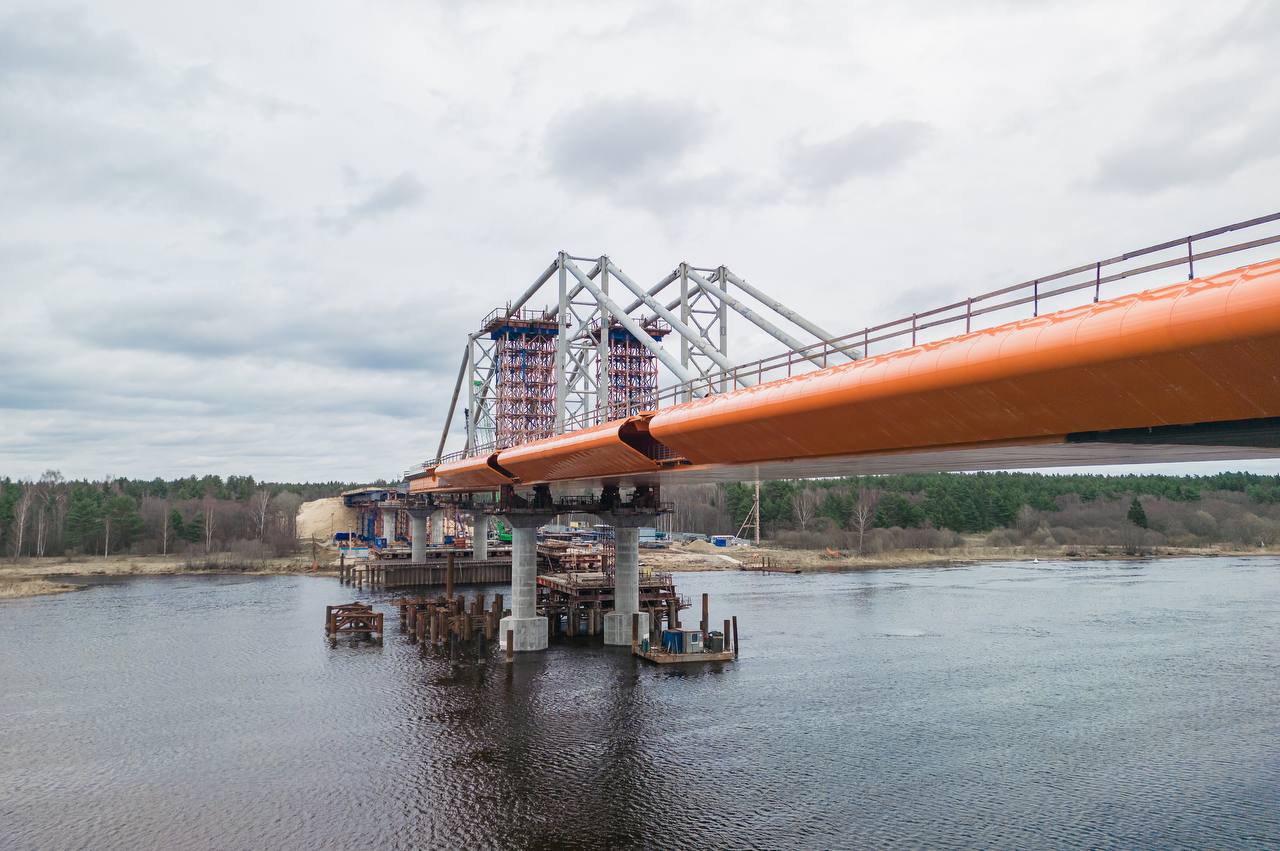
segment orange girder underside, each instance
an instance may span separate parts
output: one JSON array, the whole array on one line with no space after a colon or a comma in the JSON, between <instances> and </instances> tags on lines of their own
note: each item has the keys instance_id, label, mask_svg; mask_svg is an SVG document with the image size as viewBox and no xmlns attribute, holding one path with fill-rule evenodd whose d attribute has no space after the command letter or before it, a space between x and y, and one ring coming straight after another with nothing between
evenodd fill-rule
<instances>
[{"instance_id":1,"label":"orange girder underside","mask_svg":"<svg viewBox=\"0 0 1280 851\"><path fill-rule=\"evenodd\" d=\"M495 458L495 454L466 457L460 460L439 464L435 469L434 476L438 483L433 490L442 491L458 490L463 491L476 491L497 490L500 486L512 483L512 479L493 467L490 462Z\"/></svg>"},{"instance_id":2,"label":"orange girder underside","mask_svg":"<svg viewBox=\"0 0 1280 851\"><path fill-rule=\"evenodd\" d=\"M659 464L625 442L624 434L644 434L649 414L615 421L518 446L500 450L497 460L500 466L518 478L521 483L529 484L599 477L621 476L656 471Z\"/></svg>"},{"instance_id":3,"label":"orange girder underside","mask_svg":"<svg viewBox=\"0 0 1280 851\"><path fill-rule=\"evenodd\" d=\"M653 437L694 464L738 464L1060 436L1077 432L1280 416L1280 259L1213 276L1030 319L675 406L657 413L648 424Z\"/></svg>"}]
</instances>

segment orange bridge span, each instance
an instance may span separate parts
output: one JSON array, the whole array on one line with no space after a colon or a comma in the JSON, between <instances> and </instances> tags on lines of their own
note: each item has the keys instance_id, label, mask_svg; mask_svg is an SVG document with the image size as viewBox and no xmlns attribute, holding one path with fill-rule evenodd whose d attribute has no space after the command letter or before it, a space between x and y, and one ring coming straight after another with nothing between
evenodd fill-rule
<instances>
[{"instance_id":1,"label":"orange bridge span","mask_svg":"<svg viewBox=\"0 0 1280 851\"><path fill-rule=\"evenodd\" d=\"M631 485L912 471L998 469L1063 465L1280 457L1280 262L1279 258L1211 276L1028 319L708 397L514 447L425 467L409 477L412 493L465 493L544 484L570 486Z\"/></svg>"}]
</instances>

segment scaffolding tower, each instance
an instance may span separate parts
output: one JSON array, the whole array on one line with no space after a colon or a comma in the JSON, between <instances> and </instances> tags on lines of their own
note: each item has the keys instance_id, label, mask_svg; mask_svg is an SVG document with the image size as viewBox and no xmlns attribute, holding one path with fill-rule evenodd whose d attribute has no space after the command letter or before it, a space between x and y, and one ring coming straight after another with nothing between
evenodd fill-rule
<instances>
[{"instance_id":1,"label":"scaffolding tower","mask_svg":"<svg viewBox=\"0 0 1280 851\"><path fill-rule=\"evenodd\" d=\"M607 368L597 379L599 386L606 386L606 403L603 421L625 418L643 411L656 410L658 402L658 362L656 356L618 322L611 322L608 331L609 338ZM641 326L651 339L660 342L671 329L655 319L649 318L642 321ZM597 323L593 335L598 339L601 327Z\"/></svg>"},{"instance_id":2,"label":"scaffolding tower","mask_svg":"<svg viewBox=\"0 0 1280 851\"><path fill-rule=\"evenodd\" d=\"M556 433L558 322L545 318L545 312L519 311L511 315L500 309L491 313L481 331L493 341L494 383L493 391L494 401L493 425L495 446L504 448L548 437Z\"/></svg>"}]
</instances>

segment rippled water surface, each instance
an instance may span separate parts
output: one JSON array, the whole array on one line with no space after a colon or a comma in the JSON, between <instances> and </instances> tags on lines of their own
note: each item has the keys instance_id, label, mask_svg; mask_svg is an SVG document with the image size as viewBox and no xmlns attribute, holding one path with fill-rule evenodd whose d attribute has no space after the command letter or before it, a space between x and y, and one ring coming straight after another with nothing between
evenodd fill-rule
<instances>
[{"instance_id":1,"label":"rippled water surface","mask_svg":"<svg viewBox=\"0 0 1280 851\"><path fill-rule=\"evenodd\" d=\"M1280 847L1280 560L1216 559L1143 563L1004 564L819 576L767 576L721 573L678 575L681 593L711 592L713 622L738 614L744 651L738 663L679 671L647 667L585 638L506 664L496 656L455 662L412 646L392 628L382 644L323 637L323 606L352 598L335 580L320 578L150 578L103 583L81 593L0 604L0 846L17 848L692 847Z\"/></svg>"}]
</instances>

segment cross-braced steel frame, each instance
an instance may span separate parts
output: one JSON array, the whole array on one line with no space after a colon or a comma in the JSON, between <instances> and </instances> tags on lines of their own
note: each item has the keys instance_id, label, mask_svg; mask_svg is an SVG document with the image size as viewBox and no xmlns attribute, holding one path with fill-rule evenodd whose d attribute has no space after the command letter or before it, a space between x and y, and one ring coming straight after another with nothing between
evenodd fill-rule
<instances>
[{"instance_id":1,"label":"cross-braced steel frame","mask_svg":"<svg viewBox=\"0 0 1280 851\"><path fill-rule=\"evenodd\" d=\"M510 446L654 409L659 405L661 367L668 374L680 399L694 398L755 383L749 374L738 375L729 357L728 315L735 312L795 352L813 348L774 323L781 318L825 343L832 335L734 274L725 266L703 267L682 263L648 290L641 287L607 256L584 258L561 252L516 301L487 315L479 330L469 335L436 458L439 463L459 400L464 396L465 454ZM555 304L538 311L525 306L554 279ZM679 342L678 355L665 351L661 343L674 333ZM666 304L657 297L676 284L679 293ZM765 310L751 309L743 297L755 299ZM846 357L857 358L856 349L840 349Z\"/></svg>"}]
</instances>

